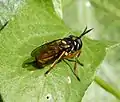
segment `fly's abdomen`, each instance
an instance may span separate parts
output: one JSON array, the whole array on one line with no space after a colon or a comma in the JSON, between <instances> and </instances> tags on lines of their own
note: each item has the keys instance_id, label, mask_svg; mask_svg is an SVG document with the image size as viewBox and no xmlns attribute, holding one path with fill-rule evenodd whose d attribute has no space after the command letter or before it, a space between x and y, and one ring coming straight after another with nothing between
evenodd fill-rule
<instances>
[{"instance_id":1,"label":"fly's abdomen","mask_svg":"<svg viewBox=\"0 0 120 102\"><path fill-rule=\"evenodd\" d=\"M44 51L40 52L39 56L36 56L36 60L38 68L39 67L43 67L47 65L51 64L61 55L62 51L59 47L55 46L56 47L51 46L48 51Z\"/></svg>"}]
</instances>

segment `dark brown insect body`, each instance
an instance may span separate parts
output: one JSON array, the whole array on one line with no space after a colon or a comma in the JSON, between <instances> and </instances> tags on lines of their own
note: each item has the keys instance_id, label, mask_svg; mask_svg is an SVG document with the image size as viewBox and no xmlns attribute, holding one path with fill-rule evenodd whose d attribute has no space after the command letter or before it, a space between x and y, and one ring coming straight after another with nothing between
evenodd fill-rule
<instances>
[{"instance_id":1,"label":"dark brown insect body","mask_svg":"<svg viewBox=\"0 0 120 102\"><path fill-rule=\"evenodd\" d=\"M82 48L82 43L80 39L79 41L79 39L75 41L74 39L73 41L73 36L69 36L68 38L60 39L53 41L49 43L47 43L45 44L45 48L42 49L42 51L40 51L39 55L36 56L36 63L38 67L44 67L44 66L52 63L58 58L59 58L60 55L64 52L64 53L60 60L65 59L71 58L75 56L78 52L76 54L76 51L80 50L81 46Z\"/></svg>"},{"instance_id":2,"label":"dark brown insect body","mask_svg":"<svg viewBox=\"0 0 120 102\"><path fill-rule=\"evenodd\" d=\"M71 35L65 38L56 40L53 41L45 44L39 47L32 51L31 56L35 58L35 60L33 61L38 68L41 68L47 65L51 64L51 67L50 68L45 74L49 73L51 69L55 66L55 64L61 61L62 60L64 60L66 62L65 60L69 60L70 62L69 58L70 59L75 57L78 58L80 54L82 46L82 42L81 37L92 30L92 29L87 30L87 27L86 27L83 33L78 37L77 36ZM70 60L76 63L78 63L82 65L78 60L76 61ZM74 73L78 80L80 80L75 73ZM66 64L68 64L67 62ZM75 67L74 69L76 69Z\"/></svg>"}]
</instances>

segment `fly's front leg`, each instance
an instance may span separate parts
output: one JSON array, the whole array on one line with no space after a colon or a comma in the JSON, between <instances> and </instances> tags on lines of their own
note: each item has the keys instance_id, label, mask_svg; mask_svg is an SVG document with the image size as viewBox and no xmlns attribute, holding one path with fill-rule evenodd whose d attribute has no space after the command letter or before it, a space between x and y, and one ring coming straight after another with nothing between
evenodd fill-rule
<instances>
[{"instance_id":1,"label":"fly's front leg","mask_svg":"<svg viewBox=\"0 0 120 102\"><path fill-rule=\"evenodd\" d=\"M78 59L79 56L77 56L74 60L72 59L66 59L67 61L74 62L74 72L77 76L77 64L82 65L80 66L84 66L83 63L81 63Z\"/></svg>"},{"instance_id":2,"label":"fly's front leg","mask_svg":"<svg viewBox=\"0 0 120 102\"><path fill-rule=\"evenodd\" d=\"M84 64L79 61L78 58L79 57L75 58L76 61L79 65L84 66Z\"/></svg>"},{"instance_id":3,"label":"fly's front leg","mask_svg":"<svg viewBox=\"0 0 120 102\"><path fill-rule=\"evenodd\" d=\"M70 68L73 74L74 74L78 81L80 81L80 79L73 70L69 63L64 59L63 60Z\"/></svg>"},{"instance_id":4,"label":"fly's front leg","mask_svg":"<svg viewBox=\"0 0 120 102\"><path fill-rule=\"evenodd\" d=\"M61 52L63 53L58 57L59 58L55 60L52 64L50 68L45 72L45 76L52 70L57 63L63 56L65 53L65 51Z\"/></svg>"},{"instance_id":5,"label":"fly's front leg","mask_svg":"<svg viewBox=\"0 0 120 102\"><path fill-rule=\"evenodd\" d=\"M74 68L74 72L77 76L78 75L77 70L77 61L75 59Z\"/></svg>"},{"instance_id":6,"label":"fly's front leg","mask_svg":"<svg viewBox=\"0 0 120 102\"><path fill-rule=\"evenodd\" d=\"M79 65L84 66L84 64L79 61L78 58L75 58L75 60L71 59L65 59L68 61L73 62L77 62Z\"/></svg>"},{"instance_id":7,"label":"fly's front leg","mask_svg":"<svg viewBox=\"0 0 120 102\"><path fill-rule=\"evenodd\" d=\"M78 64L82 66L84 65L78 60L79 55L80 57L80 53L79 51L75 57L74 68L74 72L78 77L78 73L77 68L78 70L77 64Z\"/></svg>"}]
</instances>

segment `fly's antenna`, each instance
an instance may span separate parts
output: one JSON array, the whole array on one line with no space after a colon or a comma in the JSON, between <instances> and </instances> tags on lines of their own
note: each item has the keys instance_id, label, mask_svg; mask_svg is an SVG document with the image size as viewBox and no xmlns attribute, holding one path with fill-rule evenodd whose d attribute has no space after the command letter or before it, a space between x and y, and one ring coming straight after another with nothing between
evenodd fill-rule
<instances>
[{"instance_id":1,"label":"fly's antenna","mask_svg":"<svg viewBox=\"0 0 120 102\"><path fill-rule=\"evenodd\" d=\"M89 29L90 30L87 30L87 26L86 26L83 32L79 37L80 38L92 30L93 30L93 28Z\"/></svg>"}]
</instances>

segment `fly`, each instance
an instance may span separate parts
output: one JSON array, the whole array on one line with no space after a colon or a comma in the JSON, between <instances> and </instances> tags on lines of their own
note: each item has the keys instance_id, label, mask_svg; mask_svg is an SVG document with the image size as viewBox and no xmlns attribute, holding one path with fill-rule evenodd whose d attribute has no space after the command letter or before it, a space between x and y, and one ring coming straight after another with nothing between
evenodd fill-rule
<instances>
[{"instance_id":1,"label":"fly","mask_svg":"<svg viewBox=\"0 0 120 102\"><path fill-rule=\"evenodd\" d=\"M63 61L71 68L71 67L67 61L65 60L71 61L69 62L74 62L74 70L72 70L73 73L80 82L80 78L78 76L76 71L77 69L76 65L79 64L82 66L84 65L78 60L79 55L80 56L82 45L82 40L81 38L86 34L92 30L94 28L87 30L87 27L86 27L80 36L69 35L69 36L62 39L58 39L44 44L39 47L38 47L31 52L31 60L26 60L23 67L28 66L26 65L31 64L38 68L43 68L47 65L51 64L50 68L45 72L45 75L47 75L54 67L57 63ZM74 60L71 58L75 58L75 60Z\"/></svg>"}]
</instances>

